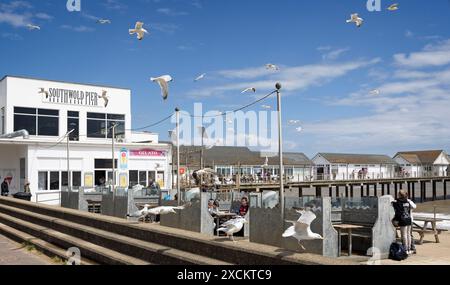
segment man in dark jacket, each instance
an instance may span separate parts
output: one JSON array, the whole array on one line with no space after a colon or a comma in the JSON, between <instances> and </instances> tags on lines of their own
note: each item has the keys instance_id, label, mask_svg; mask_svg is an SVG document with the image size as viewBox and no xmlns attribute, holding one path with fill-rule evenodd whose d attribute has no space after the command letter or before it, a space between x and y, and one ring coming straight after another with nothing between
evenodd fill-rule
<instances>
[{"instance_id":1,"label":"man in dark jacket","mask_svg":"<svg viewBox=\"0 0 450 285\"><path fill-rule=\"evenodd\" d=\"M8 196L9 194L9 185L6 179L4 179L3 183L1 185L1 196Z\"/></svg>"}]
</instances>

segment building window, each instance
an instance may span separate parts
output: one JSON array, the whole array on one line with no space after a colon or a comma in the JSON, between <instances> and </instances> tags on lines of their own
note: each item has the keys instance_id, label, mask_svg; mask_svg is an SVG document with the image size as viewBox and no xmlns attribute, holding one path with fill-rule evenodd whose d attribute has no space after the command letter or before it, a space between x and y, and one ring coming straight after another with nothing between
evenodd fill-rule
<instances>
[{"instance_id":1,"label":"building window","mask_svg":"<svg viewBox=\"0 0 450 285\"><path fill-rule=\"evenodd\" d=\"M50 172L50 190L60 190L60 173L58 172Z\"/></svg>"},{"instance_id":2,"label":"building window","mask_svg":"<svg viewBox=\"0 0 450 285\"><path fill-rule=\"evenodd\" d=\"M0 133L1 135L5 134L5 109L3 106L1 109L0 126Z\"/></svg>"},{"instance_id":3,"label":"building window","mask_svg":"<svg viewBox=\"0 0 450 285\"><path fill-rule=\"evenodd\" d=\"M72 141L78 141L79 139L79 112L68 111L67 129L69 133L72 129L74 131L69 135L69 139Z\"/></svg>"},{"instance_id":4,"label":"building window","mask_svg":"<svg viewBox=\"0 0 450 285\"><path fill-rule=\"evenodd\" d=\"M39 191L43 191L48 190L48 172L39 172L38 175L38 187Z\"/></svg>"},{"instance_id":5,"label":"building window","mask_svg":"<svg viewBox=\"0 0 450 285\"><path fill-rule=\"evenodd\" d=\"M139 184L138 177L138 171L129 171L129 186L132 187L133 187Z\"/></svg>"},{"instance_id":6,"label":"building window","mask_svg":"<svg viewBox=\"0 0 450 285\"><path fill-rule=\"evenodd\" d=\"M40 109L15 107L14 110L14 131L24 130L23 129L28 131L30 135L41 136L59 136L59 111L57 110Z\"/></svg>"},{"instance_id":7,"label":"building window","mask_svg":"<svg viewBox=\"0 0 450 285\"><path fill-rule=\"evenodd\" d=\"M73 189L78 189L82 186L81 183L81 172L71 172L72 178L72 185ZM67 171L63 172L61 172L61 186L64 187L68 187L68 182Z\"/></svg>"},{"instance_id":8,"label":"building window","mask_svg":"<svg viewBox=\"0 0 450 285\"><path fill-rule=\"evenodd\" d=\"M124 137L125 135L125 115L108 114L92 113L87 113L87 130L89 138L112 138L112 128L113 124L116 124L115 133L115 138Z\"/></svg>"}]
</instances>

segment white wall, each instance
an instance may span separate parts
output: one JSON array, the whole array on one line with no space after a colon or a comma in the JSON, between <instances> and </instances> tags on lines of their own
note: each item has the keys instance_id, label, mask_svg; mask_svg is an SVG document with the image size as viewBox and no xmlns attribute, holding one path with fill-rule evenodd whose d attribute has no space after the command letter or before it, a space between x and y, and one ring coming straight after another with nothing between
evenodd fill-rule
<instances>
[{"instance_id":1,"label":"white wall","mask_svg":"<svg viewBox=\"0 0 450 285\"><path fill-rule=\"evenodd\" d=\"M23 190L21 187L20 174L20 158L26 158L26 146L8 145L0 143L0 183L3 182L6 175L10 175L14 178L10 186L10 194L14 194Z\"/></svg>"},{"instance_id":2,"label":"white wall","mask_svg":"<svg viewBox=\"0 0 450 285\"><path fill-rule=\"evenodd\" d=\"M6 80L2 80L1 82L0 80L0 135L6 133ZM2 122L1 113L1 109L4 108L5 114L5 122ZM5 129L3 130L2 131L2 127L3 125Z\"/></svg>"},{"instance_id":3,"label":"white wall","mask_svg":"<svg viewBox=\"0 0 450 285\"><path fill-rule=\"evenodd\" d=\"M60 110L60 126L59 135L62 136L67 132L67 111L76 111L80 112L80 140L87 140L87 138L82 136L87 134L86 125L87 112L115 114L126 115L126 124L125 129L131 130L131 90L106 87L48 81L42 80L15 78L17 77L6 77L7 86L7 97L8 101L7 110L8 117L7 124L7 132L14 132L13 119L14 107L42 108L47 109ZM44 95L38 93L40 88L45 88L47 91L51 88L71 90L76 90L86 92L95 92L100 96L103 90L107 91L109 99L109 105L105 108L103 103L103 99L98 98L99 106L72 105L48 103L44 102ZM128 131L126 134L127 138L130 138L132 132Z\"/></svg>"}]
</instances>

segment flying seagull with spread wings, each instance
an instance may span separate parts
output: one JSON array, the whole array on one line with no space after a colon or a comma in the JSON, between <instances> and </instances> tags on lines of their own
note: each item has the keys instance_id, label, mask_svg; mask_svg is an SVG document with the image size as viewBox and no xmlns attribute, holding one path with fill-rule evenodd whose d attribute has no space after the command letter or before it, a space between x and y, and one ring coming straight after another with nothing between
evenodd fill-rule
<instances>
[{"instance_id":1,"label":"flying seagull with spread wings","mask_svg":"<svg viewBox=\"0 0 450 285\"><path fill-rule=\"evenodd\" d=\"M390 11L395 11L399 9L399 4L397 3L390 5L387 9Z\"/></svg>"},{"instance_id":2,"label":"flying seagull with spread wings","mask_svg":"<svg viewBox=\"0 0 450 285\"><path fill-rule=\"evenodd\" d=\"M41 27L36 25L28 24L27 27L29 30L41 30Z\"/></svg>"},{"instance_id":3,"label":"flying seagull with spread wings","mask_svg":"<svg viewBox=\"0 0 450 285\"><path fill-rule=\"evenodd\" d=\"M129 34L132 35L136 34L138 40L142 40L144 38L145 34L148 34L148 32L147 30L143 28L144 23L142 22L137 22L134 29L129 29Z\"/></svg>"},{"instance_id":4,"label":"flying seagull with spread wings","mask_svg":"<svg viewBox=\"0 0 450 285\"><path fill-rule=\"evenodd\" d=\"M267 70L273 70L278 71L279 69L279 67L277 65L269 63L270 64L266 64L265 66Z\"/></svg>"},{"instance_id":5,"label":"flying seagull with spread wings","mask_svg":"<svg viewBox=\"0 0 450 285\"><path fill-rule=\"evenodd\" d=\"M169 95L169 87L168 83L173 81L173 78L169 75L166 75L162 76L154 78L150 78L151 81L158 83L161 89L163 100L167 100L167 99Z\"/></svg>"},{"instance_id":6,"label":"flying seagull with spread wings","mask_svg":"<svg viewBox=\"0 0 450 285\"><path fill-rule=\"evenodd\" d=\"M350 23L355 23L358 28L361 27L364 21L361 17L359 17L358 13L353 13L355 14L351 14L351 18L345 22Z\"/></svg>"},{"instance_id":7,"label":"flying seagull with spread wings","mask_svg":"<svg viewBox=\"0 0 450 285\"><path fill-rule=\"evenodd\" d=\"M204 73L198 76L198 77L193 80L196 82L197 82L205 78L206 74L207 73Z\"/></svg>"},{"instance_id":8,"label":"flying seagull with spread wings","mask_svg":"<svg viewBox=\"0 0 450 285\"><path fill-rule=\"evenodd\" d=\"M104 107L106 108L108 106L109 102L109 97L107 95L107 91L103 90L102 93L102 95L98 97L104 100Z\"/></svg>"},{"instance_id":9,"label":"flying seagull with spread wings","mask_svg":"<svg viewBox=\"0 0 450 285\"><path fill-rule=\"evenodd\" d=\"M242 91L241 93L243 94L252 91L250 92L256 93L256 88L252 87L251 88L247 88Z\"/></svg>"},{"instance_id":10,"label":"flying seagull with spread wings","mask_svg":"<svg viewBox=\"0 0 450 285\"><path fill-rule=\"evenodd\" d=\"M39 90L40 90L38 94L45 94L47 100L49 97L49 92L47 91L43 88L39 88Z\"/></svg>"},{"instance_id":11,"label":"flying seagull with spread wings","mask_svg":"<svg viewBox=\"0 0 450 285\"><path fill-rule=\"evenodd\" d=\"M99 24L103 24L101 25L107 24L111 24L111 20L107 19L100 19L96 22Z\"/></svg>"},{"instance_id":12,"label":"flying seagull with spread wings","mask_svg":"<svg viewBox=\"0 0 450 285\"><path fill-rule=\"evenodd\" d=\"M301 241L306 240L323 240L323 237L320 235L312 232L311 227L312 222L318 217L310 210L304 210L302 211L297 211L301 216L297 222L291 222L293 225L286 230L282 235L284 238L288 238L292 237L296 239L303 250L306 248L301 244Z\"/></svg>"}]
</instances>

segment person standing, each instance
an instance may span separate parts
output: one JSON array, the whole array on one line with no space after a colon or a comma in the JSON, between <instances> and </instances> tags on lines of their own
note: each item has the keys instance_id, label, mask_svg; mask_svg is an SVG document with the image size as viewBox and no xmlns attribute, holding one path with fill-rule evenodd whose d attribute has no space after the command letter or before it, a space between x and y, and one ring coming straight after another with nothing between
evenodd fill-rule
<instances>
[{"instance_id":1,"label":"person standing","mask_svg":"<svg viewBox=\"0 0 450 285\"><path fill-rule=\"evenodd\" d=\"M9 194L9 185L7 181L7 179L4 179L3 183L1 185L1 196L8 196Z\"/></svg>"},{"instance_id":2,"label":"person standing","mask_svg":"<svg viewBox=\"0 0 450 285\"><path fill-rule=\"evenodd\" d=\"M412 242L412 209L416 209L416 205L408 198L408 192L402 189L399 193L399 197L393 204L395 211L395 215L394 220L400 228L401 232L401 236L403 245L408 254L409 255L413 253Z\"/></svg>"}]
</instances>

